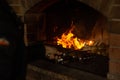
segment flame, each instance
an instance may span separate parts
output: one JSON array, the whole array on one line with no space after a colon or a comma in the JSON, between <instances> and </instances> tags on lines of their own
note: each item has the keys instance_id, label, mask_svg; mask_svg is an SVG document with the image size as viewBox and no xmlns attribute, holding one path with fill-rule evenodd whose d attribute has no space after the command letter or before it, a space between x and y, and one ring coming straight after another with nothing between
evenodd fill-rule
<instances>
[{"instance_id":1,"label":"flame","mask_svg":"<svg viewBox=\"0 0 120 80\"><path fill-rule=\"evenodd\" d=\"M57 43L58 45L62 45L63 48L74 48L75 50L80 49L85 45L85 42L80 39L76 37L75 36L72 32L72 28L67 34L63 33L61 37L62 38L58 38L57 36Z\"/></svg>"},{"instance_id":2,"label":"flame","mask_svg":"<svg viewBox=\"0 0 120 80\"><path fill-rule=\"evenodd\" d=\"M63 48L74 48L76 50L80 49L84 47L86 45L92 46L94 42L92 40L88 41L90 40L82 40L76 37L72 32L73 28L71 28L66 34L66 32L62 34L60 38L56 37L57 41L58 46L59 45L62 45Z\"/></svg>"}]
</instances>

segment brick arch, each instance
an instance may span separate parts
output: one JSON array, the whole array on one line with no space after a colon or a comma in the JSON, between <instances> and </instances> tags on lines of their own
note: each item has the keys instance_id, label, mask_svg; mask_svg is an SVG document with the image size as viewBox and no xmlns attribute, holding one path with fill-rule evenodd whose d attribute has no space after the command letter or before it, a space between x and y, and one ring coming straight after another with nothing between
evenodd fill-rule
<instances>
[{"instance_id":1,"label":"brick arch","mask_svg":"<svg viewBox=\"0 0 120 80\"><path fill-rule=\"evenodd\" d=\"M110 13L110 9L113 2L113 0L78 0L86 4L95 9L107 17L111 16L109 15Z\"/></svg>"},{"instance_id":2,"label":"brick arch","mask_svg":"<svg viewBox=\"0 0 120 80\"><path fill-rule=\"evenodd\" d=\"M97 10L102 13L108 17L110 16L108 15L110 11L111 5L114 0L77 0L84 3ZM23 14L32 7L36 5L34 4L36 4L44 0L7 0L11 7L12 5L13 9L18 13L16 14L20 14L23 13ZM22 11L21 13L19 12Z\"/></svg>"}]
</instances>

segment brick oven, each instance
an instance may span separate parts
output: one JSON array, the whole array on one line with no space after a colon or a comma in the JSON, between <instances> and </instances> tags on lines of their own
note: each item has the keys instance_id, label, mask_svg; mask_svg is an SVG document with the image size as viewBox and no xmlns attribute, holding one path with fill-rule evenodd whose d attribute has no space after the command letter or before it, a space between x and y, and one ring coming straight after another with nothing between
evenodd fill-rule
<instances>
[{"instance_id":1,"label":"brick oven","mask_svg":"<svg viewBox=\"0 0 120 80\"><path fill-rule=\"evenodd\" d=\"M43 54L45 55L45 59L42 58L43 62L47 59L49 62L57 64L55 65L61 64L69 68L77 69L78 71L81 70L96 74L97 75L103 76L105 77L107 75L108 71L108 49L109 45L108 36L108 23L106 17L96 10L89 6L79 1L75 0L55 0L51 1L43 1L32 8L26 12L25 17L25 21L27 29L27 33L28 47L34 47L28 50L28 54L30 54L30 52L32 57L35 53L39 54ZM45 53L40 52L36 52L39 51L36 49L32 51L33 48L39 48L34 45L39 43L36 43L42 41L46 51ZM42 61L40 60L37 64L39 65ZM52 68L48 70L51 70L51 72L54 72ZM64 70L61 69L63 73L61 73L63 76ZM53 68L55 66L49 65ZM70 77L70 78L77 79L77 78ZM55 70L58 72L59 74L59 70ZM46 69L47 68L48 69L48 67L44 68ZM68 74L64 75L67 76L67 75ZM72 73L74 72L69 72Z\"/></svg>"},{"instance_id":2,"label":"brick oven","mask_svg":"<svg viewBox=\"0 0 120 80\"><path fill-rule=\"evenodd\" d=\"M109 46L107 55L109 59L108 72L106 73L106 77L101 77L90 73L85 71L82 72L73 68L67 67L67 68L62 66L62 67L45 61L37 62L35 63L43 64L42 66L38 65L36 65L41 67L41 68L36 67L31 65L28 66L28 69L33 69L28 71L31 77L27 77L28 79L29 80L33 79L33 77L42 79L47 80L51 79L51 80L55 79L55 80L59 79L61 80L65 79L66 80L78 80L82 78L80 77L84 78L81 80L87 80L86 76L87 77L91 78L91 80L95 79L96 80L103 80L107 78L107 79L114 80L119 80L120 78L120 69L119 67L120 63L119 58L120 60L119 49L120 31L119 24L120 26L119 17L120 18L119 14L120 2L119 0L110 0L106 1L102 0L79 0L81 4L82 3L85 4L85 5L90 7L90 10L92 7L93 12L95 11L94 15L92 16L88 18L92 19L91 18L95 20L89 20L92 22L86 26L93 26L97 21L98 23L95 25L103 24L101 25L105 27L99 30L103 30L100 36L102 36L103 41L105 41ZM49 8L54 7L55 4L60 3L58 2L63 0L46 0L42 2L42 0L39 2L35 1L38 4L32 6L31 8L27 7L27 11L25 14L25 36L28 36L26 37L25 38L25 42L27 46L34 44L38 41L46 41L44 40L53 41L52 39L52 37L58 34L62 34L62 30L64 32L69 28L72 23L72 21L77 24L77 22L76 18L72 20L67 16L71 16L70 15L66 16L65 17L64 21L59 24L57 23L61 21L61 16L59 16L59 20L57 20L57 18L59 14L54 18L53 19L55 20L51 20L52 17L58 13L53 14L54 12L52 13ZM108 36L107 37L103 35L104 31L105 30L109 31L108 32ZM61 28L60 33L59 32L54 34L54 31L58 30L55 28ZM53 72L48 71L54 66L58 69L54 69ZM48 68L43 71L43 69L42 67L49 66L53 66ZM51 12L51 15L46 14L45 11L46 9L46 12ZM68 2L72 0L65 0L66 5ZM98 36L96 36L95 39L102 39ZM74 35L75 33L79 38L82 36L78 35L75 31ZM50 74L54 75L54 78L53 76L52 78ZM96 34L99 34L99 31L97 31ZM87 19L88 21L84 20L86 21L86 23L90 21ZM80 18L85 16L83 14L81 17ZM54 27L52 29L52 31L50 27ZM83 37L88 39L87 35L86 37ZM79 73L75 75L72 75L76 73ZM30 0L32 1L34 2L34 0ZM62 28L60 27L58 26L62 26ZM45 77L47 75L49 77ZM27 1L26 3L23 4L27 4ZM31 74L33 73L36 75ZM57 13L59 11L58 9ZM106 21L107 19L108 23ZM56 24L56 25L54 24L55 22ZM46 28L48 28L49 25L49 29ZM87 27L85 28L89 29ZM33 63L34 65L36 64L34 63ZM43 73L41 73L38 72L42 72ZM98 15L95 14L97 13ZM70 14L73 15L75 14ZM77 18L79 21L78 17ZM79 29L78 27L77 30ZM63 72L61 71L64 70ZM78 11L77 9L76 11ZM76 15L78 15L77 13ZM94 18L92 17L94 16ZM100 23L98 22L100 21ZM88 35L90 35L89 33ZM34 73L35 71L36 73ZM43 77L41 76L45 76ZM62 16L62 13L61 14ZM66 20L67 19L69 20ZM62 29L63 28L65 29ZM104 28L106 29L103 29ZM46 30L47 29L47 32ZM69 73L66 73L67 72ZM39 76L41 77L38 77ZM69 77L70 76L72 77ZM61 78L62 76L62 79ZM76 78L77 77L79 78Z\"/></svg>"}]
</instances>

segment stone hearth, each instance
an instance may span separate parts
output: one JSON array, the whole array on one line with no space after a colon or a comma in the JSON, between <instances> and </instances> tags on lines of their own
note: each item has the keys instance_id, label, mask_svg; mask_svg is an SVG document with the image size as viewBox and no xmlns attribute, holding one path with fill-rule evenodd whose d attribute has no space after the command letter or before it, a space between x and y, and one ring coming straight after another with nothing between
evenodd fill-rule
<instances>
[{"instance_id":1,"label":"stone hearth","mask_svg":"<svg viewBox=\"0 0 120 80\"><path fill-rule=\"evenodd\" d=\"M107 80L106 78L93 74L92 74L88 72L81 71L77 69L71 68L64 66L59 65L61 64L54 64L50 62L43 60L40 60L36 61L28 65L28 70L27 68L28 72L27 70L28 77L27 75L27 80Z\"/></svg>"}]
</instances>

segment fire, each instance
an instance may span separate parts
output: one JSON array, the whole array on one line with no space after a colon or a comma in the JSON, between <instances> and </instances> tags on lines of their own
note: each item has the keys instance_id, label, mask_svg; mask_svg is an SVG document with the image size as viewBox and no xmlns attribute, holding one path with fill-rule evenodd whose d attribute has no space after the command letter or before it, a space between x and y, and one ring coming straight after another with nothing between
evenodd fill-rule
<instances>
[{"instance_id":1,"label":"fire","mask_svg":"<svg viewBox=\"0 0 120 80\"><path fill-rule=\"evenodd\" d=\"M91 46L95 43L91 40L87 42L87 45Z\"/></svg>"},{"instance_id":2,"label":"fire","mask_svg":"<svg viewBox=\"0 0 120 80\"><path fill-rule=\"evenodd\" d=\"M90 41L86 40L87 41L83 40L82 40L76 37L72 32L73 28L71 29L66 33L63 33L61 37L61 38L56 37L57 41L58 46L59 45L62 45L63 48L74 48L76 50L83 48L85 45L89 45L89 46L93 45L93 41L91 39Z\"/></svg>"}]
</instances>

